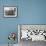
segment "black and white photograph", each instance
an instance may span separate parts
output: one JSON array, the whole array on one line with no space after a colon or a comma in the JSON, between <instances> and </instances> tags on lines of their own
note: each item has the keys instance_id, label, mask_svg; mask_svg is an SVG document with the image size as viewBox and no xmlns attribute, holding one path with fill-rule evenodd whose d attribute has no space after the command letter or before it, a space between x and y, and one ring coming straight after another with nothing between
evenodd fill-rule
<instances>
[{"instance_id":1,"label":"black and white photograph","mask_svg":"<svg viewBox=\"0 0 46 46\"><path fill-rule=\"evenodd\" d=\"M17 15L17 8L15 7L4 7L4 17L16 17Z\"/></svg>"}]
</instances>

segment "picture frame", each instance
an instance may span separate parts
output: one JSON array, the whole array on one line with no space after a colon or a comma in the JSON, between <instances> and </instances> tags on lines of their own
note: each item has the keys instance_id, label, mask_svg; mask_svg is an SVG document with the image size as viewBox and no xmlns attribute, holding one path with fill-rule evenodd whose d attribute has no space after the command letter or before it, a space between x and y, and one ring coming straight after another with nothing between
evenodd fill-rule
<instances>
[{"instance_id":1,"label":"picture frame","mask_svg":"<svg viewBox=\"0 0 46 46\"><path fill-rule=\"evenodd\" d=\"M17 15L17 7L13 6L5 6L4 9L4 17L16 17Z\"/></svg>"}]
</instances>

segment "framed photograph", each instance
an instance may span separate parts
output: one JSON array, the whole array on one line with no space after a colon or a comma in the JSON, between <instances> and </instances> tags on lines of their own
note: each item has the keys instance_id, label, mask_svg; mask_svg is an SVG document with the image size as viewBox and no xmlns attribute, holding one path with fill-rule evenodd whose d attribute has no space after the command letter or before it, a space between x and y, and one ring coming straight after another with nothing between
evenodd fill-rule
<instances>
[{"instance_id":1,"label":"framed photograph","mask_svg":"<svg viewBox=\"0 0 46 46\"><path fill-rule=\"evenodd\" d=\"M12 7L8 6L10 7L4 7L4 17L16 17L17 15L17 8L16 7Z\"/></svg>"}]
</instances>

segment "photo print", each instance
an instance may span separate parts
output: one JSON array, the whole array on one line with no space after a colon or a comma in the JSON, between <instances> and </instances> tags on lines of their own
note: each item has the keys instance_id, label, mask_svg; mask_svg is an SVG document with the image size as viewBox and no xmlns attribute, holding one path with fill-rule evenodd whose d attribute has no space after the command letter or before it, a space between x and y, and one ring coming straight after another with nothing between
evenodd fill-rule
<instances>
[{"instance_id":1,"label":"photo print","mask_svg":"<svg viewBox=\"0 0 46 46\"><path fill-rule=\"evenodd\" d=\"M16 17L17 15L17 8L15 7L4 7L4 17Z\"/></svg>"}]
</instances>

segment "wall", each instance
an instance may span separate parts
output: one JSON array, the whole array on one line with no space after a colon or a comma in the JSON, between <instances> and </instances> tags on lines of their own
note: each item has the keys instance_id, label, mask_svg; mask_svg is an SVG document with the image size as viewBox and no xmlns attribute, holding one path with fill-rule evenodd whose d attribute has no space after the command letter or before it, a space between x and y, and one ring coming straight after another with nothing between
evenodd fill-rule
<instances>
[{"instance_id":1,"label":"wall","mask_svg":"<svg viewBox=\"0 0 46 46\"><path fill-rule=\"evenodd\" d=\"M0 0L0 44L5 44L6 43L7 45L8 41L7 37L9 33L10 32L13 31L11 32L16 32L17 33L18 32L17 27L18 24L46 24L46 0ZM5 6L16 6L18 9L18 16L15 18L4 18L3 13L3 7ZM16 42L17 44L17 39Z\"/></svg>"},{"instance_id":2,"label":"wall","mask_svg":"<svg viewBox=\"0 0 46 46\"><path fill-rule=\"evenodd\" d=\"M15 18L5 18L3 14L3 8L6 6L16 6L17 8L18 4L17 5L18 1L19 0L0 0L0 44L7 44L9 42L8 38L8 34L11 32L16 32L16 36L18 34L17 31L18 33L17 28L17 19L18 21L17 17ZM15 42L17 43L17 41L18 43L17 38Z\"/></svg>"}]
</instances>

